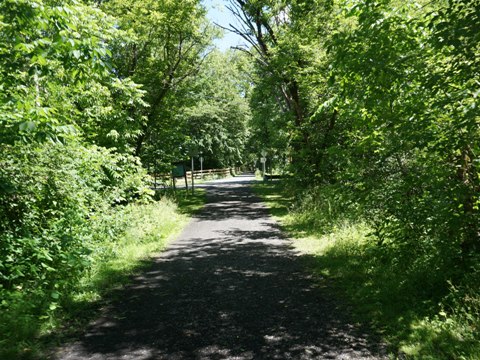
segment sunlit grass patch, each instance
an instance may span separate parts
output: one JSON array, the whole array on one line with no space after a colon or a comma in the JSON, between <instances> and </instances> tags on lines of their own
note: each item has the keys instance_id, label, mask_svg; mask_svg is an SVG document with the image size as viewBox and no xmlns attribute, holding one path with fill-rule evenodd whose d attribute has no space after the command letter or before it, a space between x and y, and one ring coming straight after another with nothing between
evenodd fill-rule
<instances>
[{"instance_id":1,"label":"sunlit grass patch","mask_svg":"<svg viewBox=\"0 0 480 360\"><path fill-rule=\"evenodd\" d=\"M142 261L161 251L172 237L178 233L186 223L188 217L179 213L175 204L172 200L164 198L157 202L151 204L134 206L125 215L129 218L128 225L123 235L114 242L108 242L101 247L101 254L86 277L82 279L88 296L93 299L97 298L92 289L103 291L118 284L122 284L128 276L142 266Z\"/></svg>"},{"instance_id":2,"label":"sunlit grass patch","mask_svg":"<svg viewBox=\"0 0 480 360\"><path fill-rule=\"evenodd\" d=\"M172 199L177 203L178 207L180 213L188 215L193 215L203 208L206 201L206 190L203 188L195 188L193 195L190 188L187 192L185 189L177 191L174 195Z\"/></svg>"}]
</instances>

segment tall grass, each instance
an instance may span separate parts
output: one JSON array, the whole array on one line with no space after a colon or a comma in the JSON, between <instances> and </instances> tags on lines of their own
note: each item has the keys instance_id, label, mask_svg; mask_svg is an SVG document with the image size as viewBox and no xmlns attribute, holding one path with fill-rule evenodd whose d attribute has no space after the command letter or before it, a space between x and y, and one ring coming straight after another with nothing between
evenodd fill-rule
<instances>
[{"instance_id":1,"label":"tall grass","mask_svg":"<svg viewBox=\"0 0 480 360\"><path fill-rule=\"evenodd\" d=\"M390 348L392 358L434 359L480 359L480 271L476 269L464 276L459 284L453 285L446 274L428 265L432 263L429 259L415 258L408 259L409 249L398 249L392 244L380 244L371 226L361 216L361 209L327 188L308 193L296 200L286 192L280 184L258 184L255 188L269 206L273 215L281 222L283 228L293 240L294 245L308 260L309 265L338 297L344 299L356 321L367 325L375 332L381 334Z\"/></svg>"},{"instance_id":2,"label":"tall grass","mask_svg":"<svg viewBox=\"0 0 480 360\"><path fill-rule=\"evenodd\" d=\"M120 221L128 223L123 234L114 242L106 242L97 247L94 262L91 268L81 280L79 288L72 294L74 299L88 298L97 300L104 293L110 289L123 284L127 280L128 276L138 271L141 267L142 261L161 251L167 244L169 240L181 230L187 221L187 217L179 212L175 203L166 197L154 203L142 205L131 206L124 212Z\"/></svg>"}]
</instances>

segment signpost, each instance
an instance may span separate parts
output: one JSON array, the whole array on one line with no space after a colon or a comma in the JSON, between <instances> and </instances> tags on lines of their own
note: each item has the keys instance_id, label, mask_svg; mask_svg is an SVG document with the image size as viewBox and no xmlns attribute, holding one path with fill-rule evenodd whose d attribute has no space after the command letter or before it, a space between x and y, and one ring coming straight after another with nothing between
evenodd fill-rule
<instances>
[{"instance_id":1,"label":"signpost","mask_svg":"<svg viewBox=\"0 0 480 360\"><path fill-rule=\"evenodd\" d=\"M262 150L261 153L262 157L260 159L261 163L262 161L263 173L263 177L265 181L266 171L266 158L267 152L264 150Z\"/></svg>"},{"instance_id":2,"label":"signpost","mask_svg":"<svg viewBox=\"0 0 480 360\"><path fill-rule=\"evenodd\" d=\"M198 156L198 147L194 145L192 145L189 152L191 157L191 170L192 188L192 196L194 193L194 157Z\"/></svg>"},{"instance_id":3,"label":"signpost","mask_svg":"<svg viewBox=\"0 0 480 360\"><path fill-rule=\"evenodd\" d=\"M194 193L194 157L192 154L191 159L191 172L192 188L192 196Z\"/></svg>"}]
</instances>

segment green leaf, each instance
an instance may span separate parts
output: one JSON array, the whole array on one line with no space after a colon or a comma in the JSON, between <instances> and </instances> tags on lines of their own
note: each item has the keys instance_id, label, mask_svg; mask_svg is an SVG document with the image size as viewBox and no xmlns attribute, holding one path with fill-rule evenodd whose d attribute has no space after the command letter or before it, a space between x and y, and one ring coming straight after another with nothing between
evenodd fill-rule
<instances>
[{"instance_id":1,"label":"green leaf","mask_svg":"<svg viewBox=\"0 0 480 360\"><path fill-rule=\"evenodd\" d=\"M32 121L28 121L21 123L19 126L19 130L21 131L25 131L29 132L33 131L36 127L36 124Z\"/></svg>"},{"instance_id":2,"label":"green leaf","mask_svg":"<svg viewBox=\"0 0 480 360\"><path fill-rule=\"evenodd\" d=\"M77 50L74 50L73 52L73 56L78 59L80 58L82 54L81 55L81 51Z\"/></svg>"}]
</instances>

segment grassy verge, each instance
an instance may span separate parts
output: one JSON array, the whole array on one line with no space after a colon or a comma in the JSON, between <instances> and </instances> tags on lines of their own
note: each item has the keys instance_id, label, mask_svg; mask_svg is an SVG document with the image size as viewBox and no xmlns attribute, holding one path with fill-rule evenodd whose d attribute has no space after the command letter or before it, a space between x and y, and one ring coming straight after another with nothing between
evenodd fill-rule
<instances>
[{"instance_id":1,"label":"grassy verge","mask_svg":"<svg viewBox=\"0 0 480 360\"><path fill-rule=\"evenodd\" d=\"M39 318L32 314L29 322L20 322L10 319L10 336L0 342L0 359L41 359L48 358L49 349L76 336L98 313L99 309L112 300L113 290L126 284L132 276L150 265L150 258L165 248L169 241L175 238L188 222L191 215L200 209L205 201L205 190L199 189L194 196L178 190L176 198L165 198L150 204L130 205L124 210L104 219L104 224L99 226L99 239L107 239L98 241L91 255L92 262L88 269L75 287L60 297L48 317ZM24 305L29 302L24 298L19 304L18 314L28 312ZM114 228L115 239L104 235Z\"/></svg>"},{"instance_id":2,"label":"grassy verge","mask_svg":"<svg viewBox=\"0 0 480 360\"><path fill-rule=\"evenodd\" d=\"M380 333L389 346L392 358L432 359L480 359L480 297L477 279L467 279L465 286L459 288L449 287L440 274L431 268L417 268L413 270L407 266L401 266L408 260L397 258L398 252L389 253L388 249L380 248L368 225L357 218L354 210L345 208L338 214L335 204L326 198L323 206L306 208L301 206L295 209L289 208L293 201L282 190L281 183L259 183L254 189L268 205L273 216L277 218L293 240L294 246L308 258L312 270L328 282L330 288L352 309L352 315L358 323L367 324L375 332Z\"/></svg>"},{"instance_id":3,"label":"grassy verge","mask_svg":"<svg viewBox=\"0 0 480 360\"><path fill-rule=\"evenodd\" d=\"M206 201L206 190L203 188L196 188L193 196L189 190L188 192L184 190L179 190L175 196L175 200L179 208L179 212L188 216L195 215L198 211L202 209Z\"/></svg>"}]
</instances>

